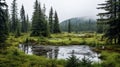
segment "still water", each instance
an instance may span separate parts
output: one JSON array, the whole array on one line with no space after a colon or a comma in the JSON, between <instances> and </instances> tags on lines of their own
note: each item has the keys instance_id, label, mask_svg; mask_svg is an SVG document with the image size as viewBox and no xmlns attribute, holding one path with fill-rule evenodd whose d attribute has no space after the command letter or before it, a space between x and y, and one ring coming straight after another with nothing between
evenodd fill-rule
<instances>
[{"instance_id":1,"label":"still water","mask_svg":"<svg viewBox=\"0 0 120 67\"><path fill-rule=\"evenodd\" d=\"M20 43L19 48L25 52L26 53L32 55L33 54L41 56L46 56L47 58L60 59L66 59L70 57L72 53L73 54L72 52L74 51L74 54L76 57L80 59L85 58L83 57L90 58L88 59L95 62L99 62L100 60L98 57L101 55L91 50L93 48L85 45L79 45L65 46L28 46L26 47L21 44Z\"/></svg>"}]
</instances>

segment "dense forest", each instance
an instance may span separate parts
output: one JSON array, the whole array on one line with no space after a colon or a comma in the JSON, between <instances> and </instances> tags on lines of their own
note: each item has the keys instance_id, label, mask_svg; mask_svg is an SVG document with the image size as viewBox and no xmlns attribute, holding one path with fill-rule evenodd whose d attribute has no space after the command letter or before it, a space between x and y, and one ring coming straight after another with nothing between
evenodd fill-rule
<instances>
[{"instance_id":1,"label":"dense forest","mask_svg":"<svg viewBox=\"0 0 120 67\"><path fill-rule=\"evenodd\" d=\"M96 20L87 18L71 18L73 19L69 19L64 21L60 23L60 27L62 31L67 32L68 30L68 26L70 22L70 24L72 33L73 32L88 32L86 31L91 32L96 32L97 30L97 24Z\"/></svg>"},{"instance_id":2,"label":"dense forest","mask_svg":"<svg viewBox=\"0 0 120 67\"><path fill-rule=\"evenodd\" d=\"M21 5L21 9L19 11L18 8L18 4L17 0L12 0L12 1L11 5L8 5L5 0L0 0L0 67L120 67L120 34L120 0L107 0L103 2L105 3L99 3L97 9L99 10L103 10L105 11L97 14L98 18L96 19L89 18L85 17L79 17L67 19L61 22L58 11L54 8L56 6L50 6L49 14L48 15L46 14L47 10L46 5L42 5L40 1L39 0L35 0L34 5L31 9L33 9L32 17L31 18L25 9L24 4ZM11 9L7 8L11 6Z\"/></svg>"}]
</instances>

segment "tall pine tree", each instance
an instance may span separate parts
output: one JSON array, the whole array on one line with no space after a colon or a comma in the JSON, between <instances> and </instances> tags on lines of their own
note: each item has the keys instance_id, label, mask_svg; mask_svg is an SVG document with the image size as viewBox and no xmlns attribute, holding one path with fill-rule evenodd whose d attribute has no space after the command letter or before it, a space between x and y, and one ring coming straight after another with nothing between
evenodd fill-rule
<instances>
[{"instance_id":1,"label":"tall pine tree","mask_svg":"<svg viewBox=\"0 0 120 67\"><path fill-rule=\"evenodd\" d=\"M6 16L7 20L8 32L10 33L12 28L10 27L12 27L11 24L11 20L8 8L7 9L6 11L7 15L6 13L7 17Z\"/></svg>"},{"instance_id":2,"label":"tall pine tree","mask_svg":"<svg viewBox=\"0 0 120 67\"><path fill-rule=\"evenodd\" d=\"M25 12L23 4L20 12L21 20L21 31L22 33L26 33L27 31L27 25L25 13Z\"/></svg>"},{"instance_id":3,"label":"tall pine tree","mask_svg":"<svg viewBox=\"0 0 120 67\"><path fill-rule=\"evenodd\" d=\"M16 33L18 26L17 28L18 24L18 18L17 13L18 15L17 10L17 5L16 0L13 0L12 7L12 14L11 12L12 16L12 27L11 25L12 29L12 32L15 33Z\"/></svg>"},{"instance_id":4,"label":"tall pine tree","mask_svg":"<svg viewBox=\"0 0 120 67\"><path fill-rule=\"evenodd\" d=\"M119 0L109 0L105 1L105 3L101 4L98 4L102 6L103 7L99 7L99 9L103 9L107 12L105 13L100 13L97 15L102 16L105 18L99 19L98 20L98 21L101 25L101 23L104 24L108 25L108 27L107 31L106 31L104 36L108 39L108 42L112 44L114 41L115 44L119 42L119 35L120 31L119 30L120 28L118 26L120 22L118 19L119 17L119 11L120 13L119 9L120 7L118 6L120 6L119 2L120 2Z\"/></svg>"},{"instance_id":5,"label":"tall pine tree","mask_svg":"<svg viewBox=\"0 0 120 67\"><path fill-rule=\"evenodd\" d=\"M29 32L31 28L31 24L29 20L29 16L27 14L26 19L27 26L26 29L27 27L27 32Z\"/></svg>"},{"instance_id":6,"label":"tall pine tree","mask_svg":"<svg viewBox=\"0 0 120 67\"><path fill-rule=\"evenodd\" d=\"M117 26L118 38L118 44L120 44L120 0L118 0L117 5L118 5L117 8L117 17L118 15L117 22Z\"/></svg>"},{"instance_id":7,"label":"tall pine tree","mask_svg":"<svg viewBox=\"0 0 120 67\"><path fill-rule=\"evenodd\" d=\"M54 28L53 24L54 26L53 17L53 8L51 7L49 15L49 21L50 33L53 33L53 26Z\"/></svg>"},{"instance_id":8,"label":"tall pine tree","mask_svg":"<svg viewBox=\"0 0 120 67\"><path fill-rule=\"evenodd\" d=\"M72 21L68 20L68 33L71 33L71 22Z\"/></svg>"},{"instance_id":9,"label":"tall pine tree","mask_svg":"<svg viewBox=\"0 0 120 67\"><path fill-rule=\"evenodd\" d=\"M46 12L46 8L44 3L44 6L42 10L42 15L44 22L43 23L44 31L43 32L45 33L41 34L46 37L50 35L50 31L49 26L45 12Z\"/></svg>"},{"instance_id":10,"label":"tall pine tree","mask_svg":"<svg viewBox=\"0 0 120 67\"><path fill-rule=\"evenodd\" d=\"M56 33L60 33L61 31L60 30L59 23L59 19L56 11L55 10L54 21L54 25L53 32Z\"/></svg>"},{"instance_id":11,"label":"tall pine tree","mask_svg":"<svg viewBox=\"0 0 120 67\"><path fill-rule=\"evenodd\" d=\"M38 5L38 1L36 0L34 7L34 11L32 19L32 29L31 36L40 36L40 31L39 33L40 29L40 26L37 25L39 25L38 22L39 24L38 18L39 20L39 11L38 7L39 9Z\"/></svg>"},{"instance_id":12,"label":"tall pine tree","mask_svg":"<svg viewBox=\"0 0 120 67\"><path fill-rule=\"evenodd\" d=\"M44 37L48 36L48 34L46 30L49 28L46 28L47 26L46 27L47 23L45 17L45 16L44 12L45 14L44 10L41 9L40 2L39 4L37 0L36 0L34 10L32 21L32 31L31 36L46 36Z\"/></svg>"},{"instance_id":13,"label":"tall pine tree","mask_svg":"<svg viewBox=\"0 0 120 67\"><path fill-rule=\"evenodd\" d=\"M7 12L6 14L7 4L6 5L5 0L0 0L0 48L1 46L2 48L1 43L4 43L7 38L8 34L7 21L7 14L6 16ZM4 9L5 6L6 9Z\"/></svg>"}]
</instances>

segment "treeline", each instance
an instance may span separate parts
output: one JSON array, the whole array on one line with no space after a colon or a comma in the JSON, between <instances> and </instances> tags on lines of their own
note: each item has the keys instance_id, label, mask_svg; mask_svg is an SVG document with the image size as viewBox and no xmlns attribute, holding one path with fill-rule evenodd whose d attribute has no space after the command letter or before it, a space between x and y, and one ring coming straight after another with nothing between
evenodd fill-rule
<instances>
[{"instance_id":1,"label":"treeline","mask_svg":"<svg viewBox=\"0 0 120 67\"><path fill-rule=\"evenodd\" d=\"M75 33L80 32L96 32L97 30L97 26L96 21L92 19L82 18L72 18L67 20L66 20L60 23L60 27L62 31L67 32L77 32Z\"/></svg>"},{"instance_id":2,"label":"treeline","mask_svg":"<svg viewBox=\"0 0 120 67\"><path fill-rule=\"evenodd\" d=\"M28 20L30 19L28 15L25 11L24 5L21 6L20 13L18 11L17 4L17 0L13 0L13 2L11 4L11 13L9 13L9 11L8 7L9 7L4 0L0 0L0 22L1 20L0 25L0 42L4 42L10 33L12 34L16 37L18 37L22 35L21 33L30 33L30 36L43 36L45 37L50 36L50 33L59 33L61 32L59 26L59 19L57 13L57 11L54 12L52 6L49 14L49 19L47 15L46 17L45 11L46 13L46 9L45 4L43 8L41 8L41 6L40 2L37 1L39 0L36 0L34 6L34 10L32 18L32 21ZM19 15L20 17L20 18L18 17Z\"/></svg>"},{"instance_id":3,"label":"treeline","mask_svg":"<svg viewBox=\"0 0 120 67\"><path fill-rule=\"evenodd\" d=\"M8 20L9 18L8 25L9 33L12 33L17 37L21 35L21 33L27 33L29 30L30 23L29 22L29 18L27 14L25 12L24 6L22 5L20 10L20 14L19 15L18 10L16 0L13 0L13 1L11 5L11 16L8 12ZM20 15L20 18L17 17Z\"/></svg>"},{"instance_id":4,"label":"treeline","mask_svg":"<svg viewBox=\"0 0 120 67\"><path fill-rule=\"evenodd\" d=\"M46 9L44 4L44 6L42 10L41 8L41 4L36 0L34 7L34 11L32 19L32 29L31 36L45 36L45 37L50 35L50 33L60 33L59 23L59 19L56 10L54 14L53 12L53 10L52 6L49 14L49 18L47 20L47 17L45 13Z\"/></svg>"},{"instance_id":5,"label":"treeline","mask_svg":"<svg viewBox=\"0 0 120 67\"><path fill-rule=\"evenodd\" d=\"M8 8L6 7L8 7L6 3L2 0L0 0L0 50L2 46L3 48L4 46L4 44L3 44L7 38L8 36L8 30L7 23L8 19L7 21L8 16L7 18L7 12Z\"/></svg>"},{"instance_id":6,"label":"treeline","mask_svg":"<svg viewBox=\"0 0 120 67\"><path fill-rule=\"evenodd\" d=\"M113 44L120 44L120 0L106 0L105 3L100 4L98 5L102 6L97 9L102 9L106 11L104 13L100 13L97 15L101 17L98 19L98 24L101 25L107 25L108 26L104 36L106 39L107 37L108 43Z\"/></svg>"}]
</instances>

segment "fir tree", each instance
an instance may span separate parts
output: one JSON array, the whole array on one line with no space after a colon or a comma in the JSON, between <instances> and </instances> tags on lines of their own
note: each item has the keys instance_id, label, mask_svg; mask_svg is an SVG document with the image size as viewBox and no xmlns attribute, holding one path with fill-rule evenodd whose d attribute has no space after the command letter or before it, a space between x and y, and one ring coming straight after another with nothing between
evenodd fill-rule
<instances>
[{"instance_id":1,"label":"fir tree","mask_svg":"<svg viewBox=\"0 0 120 67\"><path fill-rule=\"evenodd\" d=\"M7 15L6 19L7 17L7 22L8 32L10 33L12 29L12 26L10 25L12 25L10 16L8 8L7 8L6 12L7 12L6 16Z\"/></svg>"},{"instance_id":2,"label":"fir tree","mask_svg":"<svg viewBox=\"0 0 120 67\"><path fill-rule=\"evenodd\" d=\"M39 23L38 25L39 22L38 20L39 18L39 6L38 8L39 4L38 6L38 1L36 0L34 8L34 11L32 19L32 31L31 36L40 36L40 29L41 29L39 25L38 27Z\"/></svg>"},{"instance_id":3,"label":"fir tree","mask_svg":"<svg viewBox=\"0 0 120 67\"><path fill-rule=\"evenodd\" d=\"M12 27L11 25L12 29L12 31L14 34L17 30L18 22L18 18L17 13L18 15L17 10L17 5L16 0L13 0L12 7L12 14L11 12L12 16Z\"/></svg>"},{"instance_id":4,"label":"fir tree","mask_svg":"<svg viewBox=\"0 0 120 67\"><path fill-rule=\"evenodd\" d=\"M61 31L60 32L59 21L58 16L56 10L55 12L54 21L54 25L53 32L56 33L60 33Z\"/></svg>"},{"instance_id":5,"label":"fir tree","mask_svg":"<svg viewBox=\"0 0 120 67\"><path fill-rule=\"evenodd\" d=\"M18 24L15 34L15 36L16 38L20 36L21 36L21 29L19 28L21 28L20 24L20 20L17 20L17 24Z\"/></svg>"},{"instance_id":6,"label":"fir tree","mask_svg":"<svg viewBox=\"0 0 120 67\"><path fill-rule=\"evenodd\" d=\"M72 21L68 20L68 33L71 33L71 22Z\"/></svg>"},{"instance_id":7,"label":"fir tree","mask_svg":"<svg viewBox=\"0 0 120 67\"><path fill-rule=\"evenodd\" d=\"M45 12L46 12L45 3L44 5L42 15L44 22L43 23L44 31L43 32L45 33L41 34L46 37L50 36L49 24L48 23Z\"/></svg>"},{"instance_id":8,"label":"fir tree","mask_svg":"<svg viewBox=\"0 0 120 67\"><path fill-rule=\"evenodd\" d=\"M36 0L34 10L32 21L32 31L31 36L46 36L44 37L48 36L47 29L48 31L47 24L46 18L44 12L45 14L44 8L42 11L40 4L40 2L39 4L37 0Z\"/></svg>"},{"instance_id":9,"label":"fir tree","mask_svg":"<svg viewBox=\"0 0 120 67\"><path fill-rule=\"evenodd\" d=\"M74 55L74 51L73 49L72 54L67 60L67 62L65 66L66 67L79 67L79 59Z\"/></svg>"},{"instance_id":10,"label":"fir tree","mask_svg":"<svg viewBox=\"0 0 120 67\"><path fill-rule=\"evenodd\" d=\"M53 20L53 8L51 7L49 15L49 21L50 33L53 33L53 26L54 28L53 23L54 25Z\"/></svg>"},{"instance_id":11,"label":"fir tree","mask_svg":"<svg viewBox=\"0 0 120 67\"><path fill-rule=\"evenodd\" d=\"M7 38L8 34L7 21L7 14L6 16L7 12L6 14L7 5L4 0L0 0L0 44L5 42L5 41ZM4 9L5 6L6 9ZM2 47L1 44L0 47Z\"/></svg>"},{"instance_id":12,"label":"fir tree","mask_svg":"<svg viewBox=\"0 0 120 67\"><path fill-rule=\"evenodd\" d=\"M118 18L117 16L117 22L116 26L118 35L117 34L118 40L118 44L120 44L120 0L117 0L117 14Z\"/></svg>"},{"instance_id":13,"label":"fir tree","mask_svg":"<svg viewBox=\"0 0 120 67\"><path fill-rule=\"evenodd\" d=\"M27 33L27 25L25 13L24 7L23 4L20 12L21 20L21 32L25 33L26 31Z\"/></svg>"},{"instance_id":14,"label":"fir tree","mask_svg":"<svg viewBox=\"0 0 120 67\"><path fill-rule=\"evenodd\" d=\"M27 27L27 32L30 31L31 27L30 21L29 20L29 16L27 14L26 19L27 26L26 29Z\"/></svg>"},{"instance_id":15,"label":"fir tree","mask_svg":"<svg viewBox=\"0 0 120 67\"><path fill-rule=\"evenodd\" d=\"M108 42L112 44L114 39L115 44L117 42L118 34L119 33L118 30L120 28L117 28L118 23L116 19L117 19L117 8L118 8L117 4L117 0L107 0L106 3L100 4L98 4L103 6L98 8L101 9L103 9L107 12L105 13L100 13L97 15L102 16L104 17L102 19L98 19L99 24L104 24L108 25L108 27L107 31L106 31L104 36L108 39ZM118 3L119 3L119 2L118 1Z\"/></svg>"}]
</instances>

